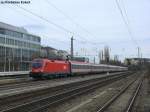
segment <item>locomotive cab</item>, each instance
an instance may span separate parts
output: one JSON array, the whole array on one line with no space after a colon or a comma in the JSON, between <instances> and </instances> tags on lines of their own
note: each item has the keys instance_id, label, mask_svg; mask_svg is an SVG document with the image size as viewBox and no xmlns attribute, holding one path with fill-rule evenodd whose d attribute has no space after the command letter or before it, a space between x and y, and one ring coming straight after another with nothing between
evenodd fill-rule
<instances>
[{"instance_id":1,"label":"locomotive cab","mask_svg":"<svg viewBox=\"0 0 150 112\"><path fill-rule=\"evenodd\" d=\"M30 77L39 78L37 77L41 78L39 76L41 75L43 71L44 61L40 59L35 59L34 61L33 59L32 65L32 69L30 73Z\"/></svg>"},{"instance_id":2,"label":"locomotive cab","mask_svg":"<svg viewBox=\"0 0 150 112\"><path fill-rule=\"evenodd\" d=\"M30 77L32 77L36 79L38 78L41 79L43 78L44 79L58 77L64 77L68 75L68 73L69 75L71 71L70 70L70 63L67 61L54 60L44 59L35 59L34 61L33 59L32 65L32 69L30 73Z\"/></svg>"}]
</instances>

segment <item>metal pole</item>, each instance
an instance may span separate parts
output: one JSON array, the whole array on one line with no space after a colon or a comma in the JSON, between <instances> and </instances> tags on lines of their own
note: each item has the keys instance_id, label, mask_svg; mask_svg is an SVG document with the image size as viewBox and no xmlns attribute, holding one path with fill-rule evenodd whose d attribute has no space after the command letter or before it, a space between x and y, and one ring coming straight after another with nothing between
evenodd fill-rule
<instances>
[{"instance_id":1,"label":"metal pole","mask_svg":"<svg viewBox=\"0 0 150 112\"><path fill-rule=\"evenodd\" d=\"M20 67L20 71L22 71L22 46L21 48L21 62Z\"/></svg>"},{"instance_id":2,"label":"metal pole","mask_svg":"<svg viewBox=\"0 0 150 112\"><path fill-rule=\"evenodd\" d=\"M94 65L95 63L95 55L94 57Z\"/></svg>"},{"instance_id":3,"label":"metal pole","mask_svg":"<svg viewBox=\"0 0 150 112\"><path fill-rule=\"evenodd\" d=\"M141 48L137 47L138 53L138 58L140 58L140 49Z\"/></svg>"},{"instance_id":4,"label":"metal pole","mask_svg":"<svg viewBox=\"0 0 150 112\"><path fill-rule=\"evenodd\" d=\"M13 48L9 48L9 55L8 59L9 63L9 73L11 70L11 65L13 53Z\"/></svg>"},{"instance_id":5,"label":"metal pole","mask_svg":"<svg viewBox=\"0 0 150 112\"><path fill-rule=\"evenodd\" d=\"M5 56L4 69L4 73L6 70L6 57L7 59L6 54L6 45L5 47L6 43L6 34L5 37L5 41L4 46L5 52Z\"/></svg>"},{"instance_id":6,"label":"metal pole","mask_svg":"<svg viewBox=\"0 0 150 112\"><path fill-rule=\"evenodd\" d=\"M74 55L73 52L73 40L74 40L72 35L71 40L71 58L72 60Z\"/></svg>"},{"instance_id":7,"label":"metal pole","mask_svg":"<svg viewBox=\"0 0 150 112\"><path fill-rule=\"evenodd\" d=\"M137 47L138 53L139 64L141 64L141 60L140 51L140 47Z\"/></svg>"},{"instance_id":8,"label":"metal pole","mask_svg":"<svg viewBox=\"0 0 150 112\"><path fill-rule=\"evenodd\" d=\"M9 73L10 71L10 56L8 60L9 62Z\"/></svg>"},{"instance_id":9,"label":"metal pole","mask_svg":"<svg viewBox=\"0 0 150 112\"><path fill-rule=\"evenodd\" d=\"M13 50L13 57L12 61L13 59L12 63L13 67L13 72L14 70L15 66L14 68L15 64L15 48L11 49Z\"/></svg>"},{"instance_id":10,"label":"metal pole","mask_svg":"<svg viewBox=\"0 0 150 112\"><path fill-rule=\"evenodd\" d=\"M15 66L16 60L15 61L16 51L15 53L16 48L14 46L13 51L13 62L12 60L13 64L13 72L15 70ZM15 41L14 39L13 45L15 46Z\"/></svg>"}]
</instances>

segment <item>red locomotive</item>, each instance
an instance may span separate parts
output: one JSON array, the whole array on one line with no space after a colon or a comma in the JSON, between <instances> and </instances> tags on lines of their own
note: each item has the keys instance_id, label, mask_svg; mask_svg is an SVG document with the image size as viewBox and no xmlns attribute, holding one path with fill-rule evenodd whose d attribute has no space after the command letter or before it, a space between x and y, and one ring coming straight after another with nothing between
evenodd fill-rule
<instances>
[{"instance_id":1,"label":"red locomotive","mask_svg":"<svg viewBox=\"0 0 150 112\"><path fill-rule=\"evenodd\" d=\"M81 74L95 73L106 72L123 71L127 70L127 67L114 66L110 65L94 64L87 63L74 61L61 61L57 60L41 59L35 59L34 61L33 59L32 65L32 69L30 73L30 77L37 78L51 78L63 76L67 76Z\"/></svg>"}]
</instances>

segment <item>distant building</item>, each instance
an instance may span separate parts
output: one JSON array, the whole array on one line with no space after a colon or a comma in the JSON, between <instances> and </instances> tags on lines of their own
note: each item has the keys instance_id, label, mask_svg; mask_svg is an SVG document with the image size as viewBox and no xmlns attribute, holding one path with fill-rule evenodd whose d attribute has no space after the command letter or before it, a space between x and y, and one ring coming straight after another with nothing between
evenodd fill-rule
<instances>
[{"instance_id":1,"label":"distant building","mask_svg":"<svg viewBox=\"0 0 150 112\"><path fill-rule=\"evenodd\" d=\"M58 50L57 54L58 52L58 58L62 60L66 60L67 58L68 55L69 57L69 53L67 51L63 50Z\"/></svg>"},{"instance_id":2,"label":"distant building","mask_svg":"<svg viewBox=\"0 0 150 112\"><path fill-rule=\"evenodd\" d=\"M18 27L7 24L0 22L0 72L7 71L25 71L30 69L30 65L32 58L34 58L38 56L40 52L41 46L41 38L38 36L28 33L29 32L25 29L21 27Z\"/></svg>"},{"instance_id":3,"label":"distant building","mask_svg":"<svg viewBox=\"0 0 150 112\"><path fill-rule=\"evenodd\" d=\"M83 57L73 57L73 59L71 60L82 62L89 62L89 58Z\"/></svg>"},{"instance_id":4,"label":"distant building","mask_svg":"<svg viewBox=\"0 0 150 112\"><path fill-rule=\"evenodd\" d=\"M53 59L58 60L66 60L67 56L69 55L67 51L63 50L58 50L54 48L50 47L46 46L48 47L41 47L41 53L40 54L42 55L39 55L43 58Z\"/></svg>"},{"instance_id":5,"label":"distant building","mask_svg":"<svg viewBox=\"0 0 150 112\"><path fill-rule=\"evenodd\" d=\"M58 53L58 50L57 49L50 47L46 46L48 47L41 47L41 57L51 59L57 59L58 55L57 51Z\"/></svg>"},{"instance_id":6,"label":"distant building","mask_svg":"<svg viewBox=\"0 0 150 112\"><path fill-rule=\"evenodd\" d=\"M150 58L126 58L124 61L125 65L137 65L145 63L150 63Z\"/></svg>"}]
</instances>

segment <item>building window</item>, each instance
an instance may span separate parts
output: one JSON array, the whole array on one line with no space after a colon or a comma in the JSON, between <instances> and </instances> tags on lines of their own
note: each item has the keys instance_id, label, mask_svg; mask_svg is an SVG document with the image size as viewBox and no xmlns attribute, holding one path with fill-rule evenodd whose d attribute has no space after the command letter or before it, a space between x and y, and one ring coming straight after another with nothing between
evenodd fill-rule
<instances>
[{"instance_id":1,"label":"building window","mask_svg":"<svg viewBox=\"0 0 150 112\"><path fill-rule=\"evenodd\" d=\"M5 34L5 30L0 28L0 34Z\"/></svg>"},{"instance_id":2,"label":"building window","mask_svg":"<svg viewBox=\"0 0 150 112\"><path fill-rule=\"evenodd\" d=\"M8 39L7 37L6 42L6 44L10 45L14 45L14 40L12 39Z\"/></svg>"},{"instance_id":3,"label":"building window","mask_svg":"<svg viewBox=\"0 0 150 112\"><path fill-rule=\"evenodd\" d=\"M5 42L5 38L1 37L0 38L0 43L4 44Z\"/></svg>"},{"instance_id":4,"label":"building window","mask_svg":"<svg viewBox=\"0 0 150 112\"><path fill-rule=\"evenodd\" d=\"M6 30L5 34L13 37L22 38L23 34L18 32Z\"/></svg>"}]
</instances>

